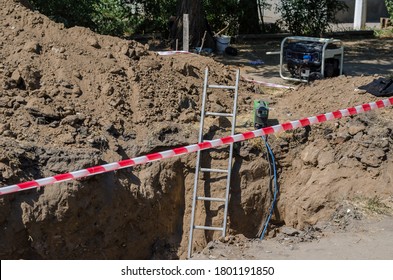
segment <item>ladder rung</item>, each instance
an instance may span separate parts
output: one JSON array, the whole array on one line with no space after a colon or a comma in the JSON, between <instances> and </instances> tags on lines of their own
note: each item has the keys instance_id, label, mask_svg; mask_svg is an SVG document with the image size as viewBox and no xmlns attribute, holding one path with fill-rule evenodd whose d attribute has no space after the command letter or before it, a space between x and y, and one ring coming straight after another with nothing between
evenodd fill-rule
<instances>
[{"instance_id":1,"label":"ladder rung","mask_svg":"<svg viewBox=\"0 0 393 280\"><path fill-rule=\"evenodd\" d=\"M194 226L194 229L210 230L217 231L223 231L223 228L222 227L218 227L202 226Z\"/></svg>"},{"instance_id":2,"label":"ladder rung","mask_svg":"<svg viewBox=\"0 0 393 280\"><path fill-rule=\"evenodd\" d=\"M231 89L235 90L236 88L236 86L232 86L218 85L208 85L209 88L224 89Z\"/></svg>"},{"instance_id":3,"label":"ladder rung","mask_svg":"<svg viewBox=\"0 0 393 280\"><path fill-rule=\"evenodd\" d=\"M205 115L216 116L231 117L235 116L234 115L229 113L225 113L211 112L206 112Z\"/></svg>"},{"instance_id":4,"label":"ladder rung","mask_svg":"<svg viewBox=\"0 0 393 280\"><path fill-rule=\"evenodd\" d=\"M224 173L228 173L228 170L220 169L215 169L205 168L201 168L200 171L203 172L211 172Z\"/></svg>"},{"instance_id":5,"label":"ladder rung","mask_svg":"<svg viewBox=\"0 0 393 280\"><path fill-rule=\"evenodd\" d=\"M206 197L197 197L198 200L210 201L219 202L226 202L226 199L222 198Z\"/></svg>"}]
</instances>

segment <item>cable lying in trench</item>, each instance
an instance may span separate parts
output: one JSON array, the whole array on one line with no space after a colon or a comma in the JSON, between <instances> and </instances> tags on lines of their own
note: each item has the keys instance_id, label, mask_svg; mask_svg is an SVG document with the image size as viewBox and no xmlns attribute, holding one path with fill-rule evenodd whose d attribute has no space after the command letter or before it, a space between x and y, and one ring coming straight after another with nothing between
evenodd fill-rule
<instances>
[{"instance_id":1,"label":"cable lying in trench","mask_svg":"<svg viewBox=\"0 0 393 280\"><path fill-rule=\"evenodd\" d=\"M268 145L267 137L262 136L265 145L268 152L269 170L270 177L270 181L269 186L271 183L271 179L273 175L273 183L274 188L273 193L273 198L272 203L269 210L269 213L266 219L263 228L263 231L261 227L258 233L260 240L264 240L263 239L266 233L268 225L273 214L274 209L277 201L277 198L279 191L277 180L277 172L275 159L274 154L269 144ZM273 174L272 173L273 170Z\"/></svg>"}]
</instances>

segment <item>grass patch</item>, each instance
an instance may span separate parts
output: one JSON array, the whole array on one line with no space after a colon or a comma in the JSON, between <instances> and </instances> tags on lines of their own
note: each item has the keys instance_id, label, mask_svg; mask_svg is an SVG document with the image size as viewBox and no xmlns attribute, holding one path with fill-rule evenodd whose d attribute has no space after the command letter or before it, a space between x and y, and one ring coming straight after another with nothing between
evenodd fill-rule
<instances>
[{"instance_id":1,"label":"grass patch","mask_svg":"<svg viewBox=\"0 0 393 280\"><path fill-rule=\"evenodd\" d=\"M387 28L385 29L375 29L374 32L374 36L378 38L393 38L393 28Z\"/></svg>"},{"instance_id":2,"label":"grass patch","mask_svg":"<svg viewBox=\"0 0 393 280\"><path fill-rule=\"evenodd\" d=\"M265 145L263 141L260 137L256 137L258 138L253 138L249 140L248 140L251 145L253 149L255 149L259 151L264 151L265 149Z\"/></svg>"},{"instance_id":3,"label":"grass patch","mask_svg":"<svg viewBox=\"0 0 393 280\"><path fill-rule=\"evenodd\" d=\"M390 211L391 210L389 206L382 202L381 198L377 196L375 196L371 198L366 198L365 203L365 209L373 213L380 214L388 214Z\"/></svg>"},{"instance_id":4,"label":"grass patch","mask_svg":"<svg viewBox=\"0 0 393 280\"><path fill-rule=\"evenodd\" d=\"M364 210L369 213L372 214L386 215L391 214L392 210L391 207L390 207L383 202L381 197L380 197L376 195L372 197L359 197L354 200L358 203L356 203L359 208Z\"/></svg>"}]
</instances>

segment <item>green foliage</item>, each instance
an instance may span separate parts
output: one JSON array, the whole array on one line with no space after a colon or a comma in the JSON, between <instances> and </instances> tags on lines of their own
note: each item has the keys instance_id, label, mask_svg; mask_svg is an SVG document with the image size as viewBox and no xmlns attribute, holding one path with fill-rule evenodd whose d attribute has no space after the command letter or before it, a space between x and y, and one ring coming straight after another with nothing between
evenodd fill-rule
<instances>
[{"instance_id":1,"label":"green foliage","mask_svg":"<svg viewBox=\"0 0 393 280\"><path fill-rule=\"evenodd\" d=\"M389 28L385 29L374 29L374 36L378 38L393 38L393 29Z\"/></svg>"},{"instance_id":2,"label":"green foliage","mask_svg":"<svg viewBox=\"0 0 393 280\"><path fill-rule=\"evenodd\" d=\"M101 34L114 35L118 36L122 36L126 34L132 33L134 27L138 21L138 17L133 14L133 7L121 0L101 0L96 2L93 6L94 11L91 15L91 18L95 25L96 26L95 31Z\"/></svg>"},{"instance_id":3,"label":"green foliage","mask_svg":"<svg viewBox=\"0 0 393 280\"><path fill-rule=\"evenodd\" d=\"M239 0L204 0L204 6L206 13L207 19L213 31L216 33L218 32L227 26L230 26L226 29L225 34L229 35L233 35L237 34L238 30L238 18L239 14L238 5Z\"/></svg>"},{"instance_id":4,"label":"green foliage","mask_svg":"<svg viewBox=\"0 0 393 280\"><path fill-rule=\"evenodd\" d=\"M393 20L393 0L385 0L385 4L391 20Z\"/></svg>"},{"instance_id":5,"label":"green foliage","mask_svg":"<svg viewBox=\"0 0 393 280\"><path fill-rule=\"evenodd\" d=\"M50 17L55 21L64 23L66 27L71 27L76 25L88 27L101 34L124 36L130 35L136 32L143 33L156 31L165 33L168 29L167 23L170 16L176 14L176 0L79 0L30 0L33 6L42 13Z\"/></svg>"},{"instance_id":6,"label":"green foliage","mask_svg":"<svg viewBox=\"0 0 393 280\"><path fill-rule=\"evenodd\" d=\"M338 11L343 10L347 10L348 6L343 1L335 0L282 0L280 4L276 8L282 15L282 21L281 23L287 27L288 31L295 35L301 35L320 36L324 33L329 30L329 24L336 22L335 16Z\"/></svg>"},{"instance_id":7,"label":"green foliage","mask_svg":"<svg viewBox=\"0 0 393 280\"><path fill-rule=\"evenodd\" d=\"M386 204L382 202L380 197L376 196L375 196L371 198L367 198L365 208L371 212L373 213L380 214L386 214L388 213L390 209L389 208Z\"/></svg>"},{"instance_id":8,"label":"green foliage","mask_svg":"<svg viewBox=\"0 0 393 280\"><path fill-rule=\"evenodd\" d=\"M120 36L130 35L134 33L143 33L160 32L169 35L168 22L170 16L175 16L177 11L177 4L182 0L49 0L31 0L32 5L38 10L58 22L63 22L67 28L77 25L88 27L99 33ZM203 0L204 11L208 21L213 31L217 32L228 26L225 34L236 35L239 28L239 19L244 13L244 9L239 0ZM265 0L251 0L256 2L260 9L268 7Z\"/></svg>"},{"instance_id":9,"label":"green foliage","mask_svg":"<svg viewBox=\"0 0 393 280\"><path fill-rule=\"evenodd\" d=\"M225 34L230 35L237 35L239 31L239 19L244 18L244 13L248 13L247 12L243 3L239 0L204 0L203 4L205 9L207 19L213 31L217 33L224 28L228 26L229 27L225 30ZM254 1L259 10L262 11L265 9L270 9L271 5L267 3L267 0L248 0L249 2ZM262 25L261 27L262 31L264 28Z\"/></svg>"},{"instance_id":10,"label":"green foliage","mask_svg":"<svg viewBox=\"0 0 393 280\"><path fill-rule=\"evenodd\" d=\"M88 27L93 27L94 23L91 18L94 9L92 5L98 1L92 0L30 0L31 4L42 13L50 17L54 20L58 22L62 22L67 27L78 25Z\"/></svg>"},{"instance_id":11,"label":"green foliage","mask_svg":"<svg viewBox=\"0 0 393 280\"><path fill-rule=\"evenodd\" d=\"M136 28L136 32L141 33L161 32L169 35L168 21L170 17L176 15L176 8L177 0L140 0L138 1L143 8L143 19Z\"/></svg>"}]
</instances>

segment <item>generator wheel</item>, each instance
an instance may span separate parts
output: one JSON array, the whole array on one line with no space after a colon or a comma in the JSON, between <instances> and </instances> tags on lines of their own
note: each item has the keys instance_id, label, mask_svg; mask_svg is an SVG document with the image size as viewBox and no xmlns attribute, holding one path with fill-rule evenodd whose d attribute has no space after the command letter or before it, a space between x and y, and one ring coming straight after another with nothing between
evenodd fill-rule
<instances>
[{"instance_id":1,"label":"generator wheel","mask_svg":"<svg viewBox=\"0 0 393 280\"><path fill-rule=\"evenodd\" d=\"M324 76L327 78L329 78L334 77L339 75L339 61L336 59L327 59L325 62Z\"/></svg>"},{"instance_id":2,"label":"generator wheel","mask_svg":"<svg viewBox=\"0 0 393 280\"><path fill-rule=\"evenodd\" d=\"M309 77L309 81L319 80L322 79L322 74L319 72L314 72L310 73Z\"/></svg>"}]
</instances>

